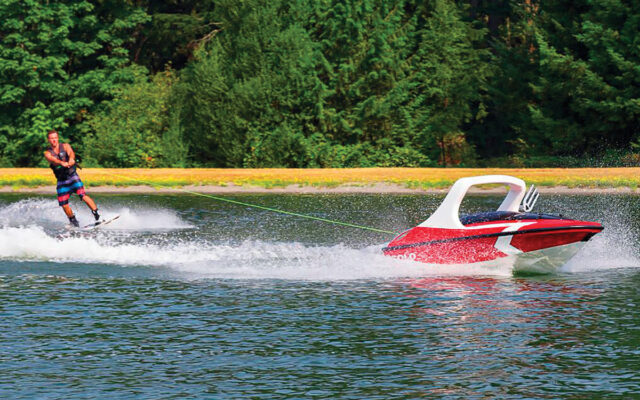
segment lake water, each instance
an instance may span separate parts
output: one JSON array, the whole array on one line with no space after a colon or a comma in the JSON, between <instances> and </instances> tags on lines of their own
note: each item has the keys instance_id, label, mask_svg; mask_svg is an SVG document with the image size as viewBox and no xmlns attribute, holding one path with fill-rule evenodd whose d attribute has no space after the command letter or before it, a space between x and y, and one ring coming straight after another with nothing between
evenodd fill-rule
<instances>
[{"instance_id":1,"label":"lake water","mask_svg":"<svg viewBox=\"0 0 640 400\"><path fill-rule=\"evenodd\" d=\"M185 195L95 195L104 216L120 214L120 219L87 237L65 237L65 218L53 196L1 194L0 207L0 398L24 399L231 398L343 398L348 399L439 398L638 398L640 391L640 197L616 195L543 195L535 210L602 222L606 229L555 275L515 276L512 271L438 267L383 257L380 250L392 236ZM397 232L422 222L439 204L442 195L233 195L225 198ZM462 205L466 213L496 209L501 197L475 195ZM82 223L91 222L86 206L74 200L73 205Z\"/></svg>"}]
</instances>

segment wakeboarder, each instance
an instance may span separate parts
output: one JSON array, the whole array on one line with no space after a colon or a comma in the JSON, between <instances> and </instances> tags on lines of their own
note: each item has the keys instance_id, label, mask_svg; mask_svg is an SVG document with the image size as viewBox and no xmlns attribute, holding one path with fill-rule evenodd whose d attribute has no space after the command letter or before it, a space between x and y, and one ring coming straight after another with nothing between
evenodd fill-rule
<instances>
[{"instance_id":1,"label":"wakeboarder","mask_svg":"<svg viewBox=\"0 0 640 400\"><path fill-rule=\"evenodd\" d=\"M76 193L87 205L91 210L97 224L100 218L96 204L86 193L82 182L76 171L76 156L70 144L66 143L60 144L57 130L51 130L47 133L47 137L50 147L43 153L49 163L57 180L57 195L58 203L63 209L71 224L75 227L79 227L79 223L74 214L69 204L69 199L72 193Z\"/></svg>"}]
</instances>

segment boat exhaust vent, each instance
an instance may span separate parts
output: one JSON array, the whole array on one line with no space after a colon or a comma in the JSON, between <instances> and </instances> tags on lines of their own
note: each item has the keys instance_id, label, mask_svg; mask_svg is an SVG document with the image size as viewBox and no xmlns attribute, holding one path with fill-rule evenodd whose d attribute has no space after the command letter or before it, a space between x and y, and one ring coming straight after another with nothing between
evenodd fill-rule
<instances>
[{"instance_id":1,"label":"boat exhaust vent","mask_svg":"<svg viewBox=\"0 0 640 400\"><path fill-rule=\"evenodd\" d=\"M527 192L524 197L521 204L520 209L525 212L530 212L533 208L539 196L539 192L538 191L533 184L532 184Z\"/></svg>"}]
</instances>

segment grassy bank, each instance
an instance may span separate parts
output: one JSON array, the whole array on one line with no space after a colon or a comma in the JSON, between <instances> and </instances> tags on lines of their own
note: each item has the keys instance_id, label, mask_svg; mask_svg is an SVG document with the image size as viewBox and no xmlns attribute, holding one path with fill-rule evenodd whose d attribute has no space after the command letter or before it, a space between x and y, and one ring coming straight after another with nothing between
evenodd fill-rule
<instances>
[{"instance_id":1,"label":"grassy bank","mask_svg":"<svg viewBox=\"0 0 640 400\"><path fill-rule=\"evenodd\" d=\"M431 168L370 168L340 169L92 169L88 168L79 171L84 182L92 187L101 186L134 186L141 185L171 187L192 186L249 186L267 188L294 186L306 186L331 188L341 186L367 186L377 184L390 184L413 189L424 189L447 188L460 177L490 174L503 174L515 176L542 187L551 187L564 186L572 188L613 188L626 187L637 189L640 182L640 168L518 169L453 169ZM24 168L8 169L0 169L0 187L25 188L33 188L56 184L50 168Z\"/></svg>"}]
</instances>

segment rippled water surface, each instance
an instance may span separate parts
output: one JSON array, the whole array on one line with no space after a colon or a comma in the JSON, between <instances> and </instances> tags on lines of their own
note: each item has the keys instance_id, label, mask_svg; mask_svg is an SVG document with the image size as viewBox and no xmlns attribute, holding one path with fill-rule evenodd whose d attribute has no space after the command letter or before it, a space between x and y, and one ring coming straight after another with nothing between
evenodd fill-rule
<instances>
[{"instance_id":1,"label":"rippled water surface","mask_svg":"<svg viewBox=\"0 0 640 400\"><path fill-rule=\"evenodd\" d=\"M635 398L640 392L640 197L618 195L544 195L535 209L604 223L605 231L591 240L575 258L554 275L521 277L508 270L431 266L381 256L380 250L391 236L183 195L95 195L104 215L122 215L110 226L90 234L70 236L64 228L65 218L52 196L0 195L0 398L6 398L322 398ZM227 198L398 232L422 221L437 207L442 195L235 195ZM474 196L463 204L466 213L495 209L501 198L494 196ZM82 222L89 222L90 215L82 204L73 203Z\"/></svg>"}]
</instances>

